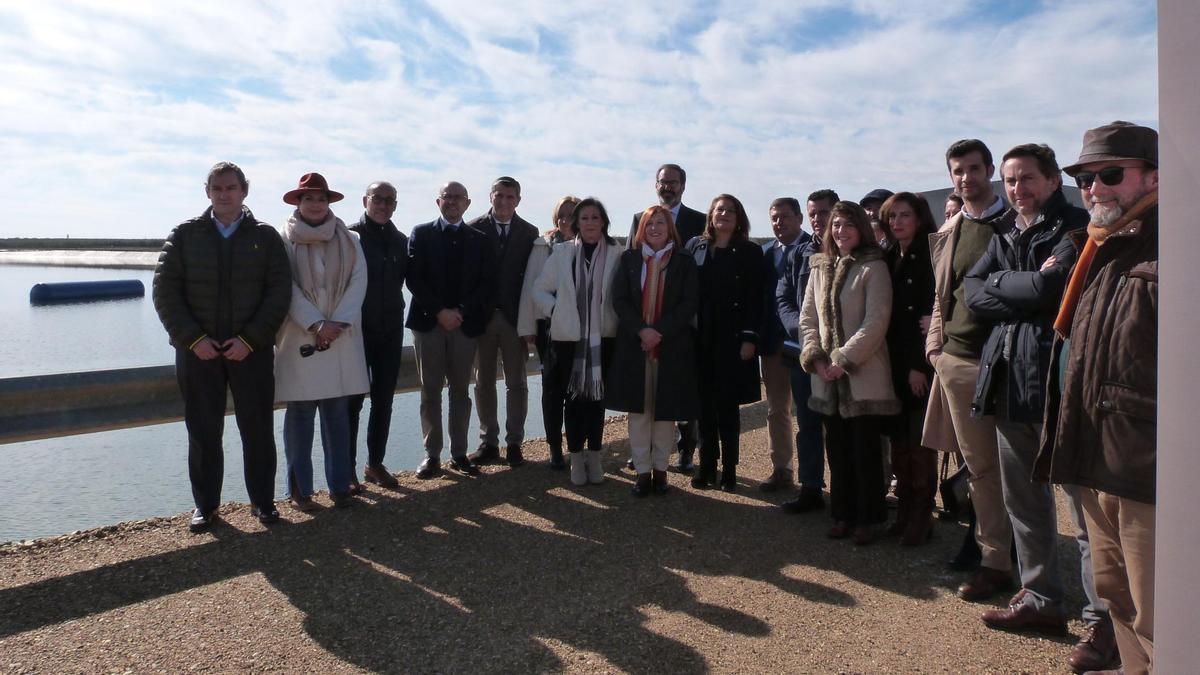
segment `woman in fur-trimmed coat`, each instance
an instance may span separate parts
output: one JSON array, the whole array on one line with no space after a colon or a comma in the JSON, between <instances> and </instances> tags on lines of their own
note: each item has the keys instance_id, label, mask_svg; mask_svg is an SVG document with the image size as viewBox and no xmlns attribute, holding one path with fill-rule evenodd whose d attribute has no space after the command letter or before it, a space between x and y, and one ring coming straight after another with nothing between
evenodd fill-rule
<instances>
[{"instance_id":1,"label":"woman in fur-trimmed coat","mask_svg":"<svg viewBox=\"0 0 1200 675\"><path fill-rule=\"evenodd\" d=\"M800 365L813 377L809 406L822 416L830 475L831 510L835 522L828 534L831 538L843 538L853 533L856 544L870 544L878 535L887 516L881 440L883 418L901 411L892 382L886 338L891 313L892 291L890 273L874 237L865 211L854 202L840 201L833 208L831 224L824 234L821 253L811 257L811 273L799 322L804 341Z\"/></svg>"}]
</instances>

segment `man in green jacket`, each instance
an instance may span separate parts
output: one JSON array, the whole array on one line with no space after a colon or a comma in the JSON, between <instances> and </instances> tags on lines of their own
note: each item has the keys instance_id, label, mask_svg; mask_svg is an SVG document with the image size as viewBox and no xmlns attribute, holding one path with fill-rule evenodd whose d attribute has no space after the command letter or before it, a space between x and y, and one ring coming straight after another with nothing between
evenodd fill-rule
<instances>
[{"instance_id":1,"label":"man in green jacket","mask_svg":"<svg viewBox=\"0 0 1200 675\"><path fill-rule=\"evenodd\" d=\"M176 353L176 373L185 406L185 422L189 438L189 474L195 506L189 527L194 532L208 530L216 516L224 473L222 439L228 389L232 392L237 423L242 440L247 488L254 515L263 523L276 522L280 516L274 506L276 455L273 426L275 335L289 311L292 285L291 270L281 238L273 226L257 221L244 204L249 185L241 169L233 163L219 162L209 172L204 190L212 204L204 213L177 226L167 238L158 261L153 282L153 302Z\"/></svg>"}]
</instances>

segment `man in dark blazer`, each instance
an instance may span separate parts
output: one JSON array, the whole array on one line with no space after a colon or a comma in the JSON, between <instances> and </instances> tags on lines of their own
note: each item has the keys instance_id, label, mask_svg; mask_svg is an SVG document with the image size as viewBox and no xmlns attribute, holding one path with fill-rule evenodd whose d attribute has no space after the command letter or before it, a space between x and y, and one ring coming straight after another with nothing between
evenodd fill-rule
<instances>
[{"instance_id":1,"label":"man in dark blazer","mask_svg":"<svg viewBox=\"0 0 1200 675\"><path fill-rule=\"evenodd\" d=\"M415 226L410 234L406 283L412 296L406 327L413 331L418 373L421 384L420 416L426 457L416 473L419 479L432 478L440 472L440 455L443 445L441 409L441 390L445 382L449 390L449 424L451 467L468 475L479 475L479 469L467 456L467 437L471 405L468 389L478 337L484 332L491 301L491 248L485 235L463 223L462 216L470 202L466 188L459 182L449 182L441 188L437 202L441 215L437 220Z\"/></svg>"},{"instance_id":2,"label":"man in dark blazer","mask_svg":"<svg viewBox=\"0 0 1200 675\"><path fill-rule=\"evenodd\" d=\"M796 447L793 432L792 406L794 397L791 368L783 358L782 349L787 333L780 320L776 296L778 281L784 273L789 254L793 249L810 244L812 237L801 228L802 219L799 201L791 196L774 199L769 208L769 216L775 239L763 245L763 264L764 324L759 333L760 338L758 347L768 407L767 418L769 442L773 471L769 479L759 486L762 491L771 492L790 488L793 484L793 459Z\"/></svg>"},{"instance_id":3,"label":"man in dark blazer","mask_svg":"<svg viewBox=\"0 0 1200 675\"><path fill-rule=\"evenodd\" d=\"M517 467L524 463L521 451L528 405L527 366L528 349L526 342L516 331L518 311L527 262L535 240L539 235L538 229L515 213L521 198L519 181L503 175L493 182L490 194L491 208L488 213L472 221L469 226L483 234L489 242L494 264L489 284L493 290L492 299L485 311L485 330L477 340L476 364L475 406L480 425L481 446L470 457L478 465L499 459L499 430L496 387L498 357L503 361L506 392L505 457L510 467Z\"/></svg>"},{"instance_id":4,"label":"man in dark blazer","mask_svg":"<svg viewBox=\"0 0 1200 675\"><path fill-rule=\"evenodd\" d=\"M806 209L813 235L809 241L794 247L787 254L787 259L776 289L776 310L781 325L791 340L802 341L799 331L799 318L810 270L809 259L820 247L825 231L829 225L833 206L841 199L832 189L822 189L809 194L806 203ZM795 364L791 371L791 385L799 428L796 437L800 490L796 499L784 503L780 506L788 513L801 513L824 509L824 448L819 416L807 405L811 394L811 378Z\"/></svg>"},{"instance_id":5,"label":"man in dark blazer","mask_svg":"<svg viewBox=\"0 0 1200 675\"><path fill-rule=\"evenodd\" d=\"M676 164L663 164L657 169L655 188L660 204L671 212L677 230L684 244L703 233L706 215L682 204L681 198L686 186L686 173L683 168ZM693 457L697 442L697 426L695 422L678 424L680 436L678 443L679 459L676 467L681 473L690 474L693 470ZM642 211L634 213L630 233L626 241L627 247L632 248Z\"/></svg>"},{"instance_id":6,"label":"man in dark blazer","mask_svg":"<svg viewBox=\"0 0 1200 675\"><path fill-rule=\"evenodd\" d=\"M393 403L400 367L404 336L403 328L405 301L402 294L407 269L408 237L398 230L391 219L397 204L397 192L393 185L383 180L369 184L363 199L364 212L358 223L349 228L358 233L367 267L368 282L362 310L362 330L366 360L370 376L370 405L366 438L368 459L364 472L364 480L391 489L398 487L398 482L383 464L390 427ZM360 491L362 487L357 484L357 441L361 412L366 394L350 396L349 410L351 435L350 450L355 479L351 483L352 491Z\"/></svg>"}]
</instances>

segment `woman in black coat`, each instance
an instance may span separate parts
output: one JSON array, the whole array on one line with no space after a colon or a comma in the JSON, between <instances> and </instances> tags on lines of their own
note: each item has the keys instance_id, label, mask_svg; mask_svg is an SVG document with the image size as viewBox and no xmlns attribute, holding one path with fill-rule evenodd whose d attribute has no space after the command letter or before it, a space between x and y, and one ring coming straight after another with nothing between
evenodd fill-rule
<instances>
[{"instance_id":1,"label":"woman in black coat","mask_svg":"<svg viewBox=\"0 0 1200 675\"><path fill-rule=\"evenodd\" d=\"M762 312L762 248L749 240L749 221L742 204L734 196L723 194L714 198L708 211L704 233L690 241L685 248L691 254L699 269L700 293L697 327L697 370L700 390L701 410L699 421L701 466L692 480L692 486L703 490L716 482L716 464L719 457L722 463L721 488L729 493L735 491L740 431L739 405L760 401L761 389L756 349Z\"/></svg>"},{"instance_id":2,"label":"woman in black coat","mask_svg":"<svg viewBox=\"0 0 1200 675\"><path fill-rule=\"evenodd\" d=\"M695 319L699 293L698 273L693 260L680 250L681 243L669 211L661 206L652 206L641 215L632 248L623 253L612 282L611 297L618 320L613 359L606 383L606 408L629 412L628 423L632 462L639 476L632 493L639 497L648 495L652 488L661 495L667 491L667 462L676 440L676 422L697 419L700 410L691 322Z\"/></svg>"},{"instance_id":3,"label":"woman in black coat","mask_svg":"<svg viewBox=\"0 0 1200 675\"><path fill-rule=\"evenodd\" d=\"M899 501L896 521L889 529L889 533L901 535L901 545L915 546L924 543L932 530L932 512L937 483L937 452L921 444L922 428L933 370L925 358L925 339L934 301L934 276L927 237L936 230L931 210L923 198L910 192L900 192L888 199L881 208L881 221L887 225L886 233L890 243L886 256L893 283L893 304L887 339L895 391L902 404L902 410L891 433L892 468L897 480L896 493Z\"/></svg>"}]
</instances>

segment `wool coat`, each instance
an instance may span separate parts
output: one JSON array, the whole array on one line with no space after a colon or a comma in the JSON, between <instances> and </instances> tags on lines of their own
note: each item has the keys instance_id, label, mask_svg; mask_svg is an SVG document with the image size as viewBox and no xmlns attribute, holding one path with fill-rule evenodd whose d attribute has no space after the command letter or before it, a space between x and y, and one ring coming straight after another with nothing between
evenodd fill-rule
<instances>
[{"instance_id":1,"label":"wool coat","mask_svg":"<svg viewBox=\"0 0 1200 675\"><path fill-rule=\"evenodd\" d=\"M696 265L683 251L675 250L667 263L663 286L661 315L658 321L648 325L643 319L642 274L644 263L641 251L627 250L622 253L612 287L613 306L618 318L618 329L614 347L614 354L605 384L605 408L632 413L644 413L647 355L642 349L638 332L647 327L657 330L662 336L659 352L654 408L655 421L685 421L697 419L700 412L692 322L699 302L699 284Z\"/></svg>"},{"instance_id":2,"label":"wool coat","mask_svg":"<svg viewBox=\"0 0 1200 675\"><path fill-rule=\"evenodd\" d=\"M552 244L548 237L539 237L534 240L528 256L520 296L516 328L519 336L531 336L537 334L537 321L550 318L539 314L534 303L534 286L550 256Z\"/></svg>"},{"instance_id":3,"label":"wool coat","mask_svg":"<svg viewBox=\"0 0 1200 675\"><path fill-rule=\"evenodd\" d=\"M582 245L577 245L574 240L556 244L533 288L534 310L541 316L551 318L550 337L553 341L578 342L581 338L581 324L576 296L576 287L574 275L575 256L582 250ZM612 306L611 283L619 263L621 248L612 244L608 245L603 273L604 287L602 294L601 337L610 338L616 336L618 320Z\"/></svg>"},{"instance_id":4,"label":"wool coat","mask_svg":"<svg viewBox=\"0 0 1200 675\"><path fill-rule=\"evenodd\" d=\"M925 339L920 326L921 318L931 314L935 291L932 266L927 238L918 235L904 252L898 243L887 250L884 255L892 275L893 300L887 336L887 342L895 391L907 410L921 409L925 404L927 396L918 398L913 395L908 380L910 371L919 371L932 379L933 370L925 358Z\"/></svg>"},{"instance_id":5,"label":"wool coat","mask_svg":"<svg viewBox=\"0 0 1200 675\"><path fill-rule=\"evenodd\" d=\"M700 301L697 313L697 350L700 385L717 395L717 400L740 405L761 400L761 379L757 358L742 360L739 353L743 342L759 345L764 295L762 287L762 247L751 241L732 242L725 249L716 249L708 239L696 236L684 248L691 254L700 271Z\"/></svg>"},{"instance_id":6,"label":"wool coat","mask_svg":"<svg viewBox=\"0 0 1200 675\"><path fill-rule=\"evenodd\" d=\"M278 333L275 363L275 399L280 402L320 400L369 392L369 382L361 324L363 303L367 286L367 266L357 234L351 233L354 243L355 258L348 286L334 310L327 316L306 297L297 283L293 281L291 304L288 315ZM350 324L327 350L315 352L307 357L301 357L300 350L301 345L315 345L316 335L308 329L319 321L334 321ZM316 256L322 267L326 250L334 248L332 240L327 246L310 245L310 254ZM285 237L284 244L290 261L295 259L295 245Z\"/></svg>"},{"instance_id":7,"label":"wool coat","mask_svg":"<svg viewBox=\"0 0 1200 675\"><path fill-rule=\"evenodd\" d=\"M891 278L881 250L869 245L841 257L819 252L810 258L811 271L800 319L801 331L804 337L801 366L812 377L812 394L809 400L810 408L824 415L838 415L845 418L869 415L891 415L900 412L900 403L894 391L886 339L891 314L892 292ZM816 374L816 364L821 361L840 366L847 374L833 382L827 382Z\"/></svg>"}]
</instances>

